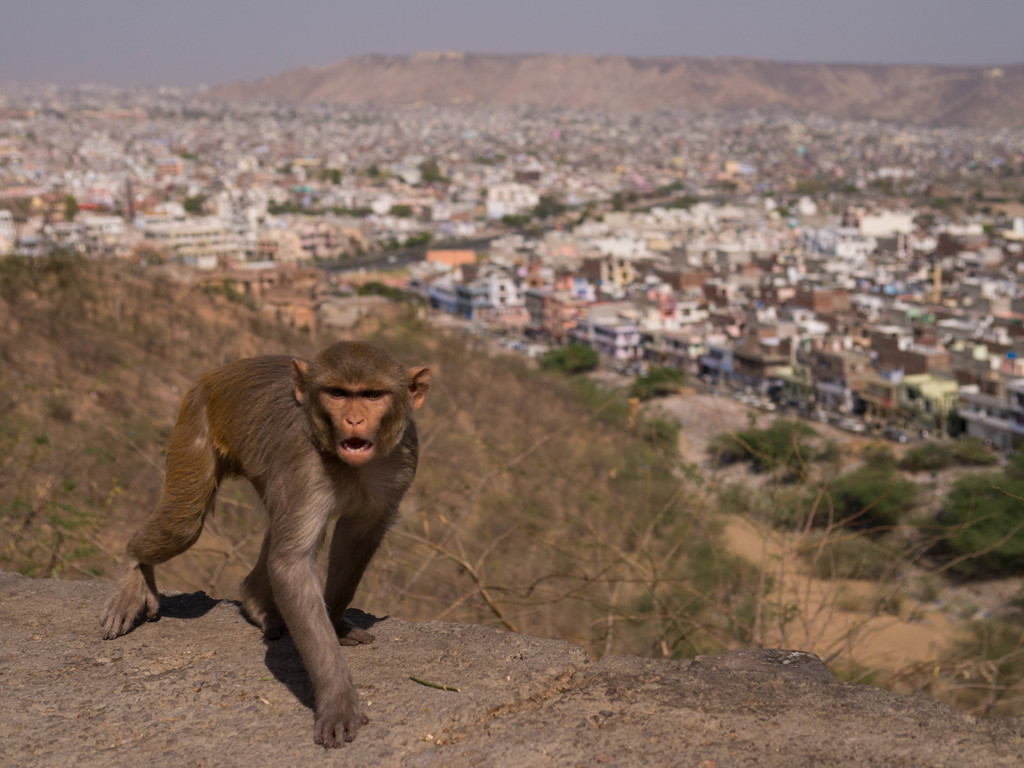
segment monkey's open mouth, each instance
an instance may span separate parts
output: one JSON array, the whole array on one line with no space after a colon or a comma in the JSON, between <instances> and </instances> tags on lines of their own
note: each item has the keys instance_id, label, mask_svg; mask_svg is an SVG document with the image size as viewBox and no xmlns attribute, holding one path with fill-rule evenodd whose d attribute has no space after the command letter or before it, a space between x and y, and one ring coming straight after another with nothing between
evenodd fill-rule
<instances>
[{"instance_id":1,"label":"monkey's open mouth","mask_svg":"<svg viewBox=\"0 0 1024 768\"><path fill-rule=\"evenodd\" d=\"M373 442L357 437L351 437L344 440L339 443L339 450L343 455L356 456L365 455L373 452L374 448Z\"/></svg>"}]
</instances>

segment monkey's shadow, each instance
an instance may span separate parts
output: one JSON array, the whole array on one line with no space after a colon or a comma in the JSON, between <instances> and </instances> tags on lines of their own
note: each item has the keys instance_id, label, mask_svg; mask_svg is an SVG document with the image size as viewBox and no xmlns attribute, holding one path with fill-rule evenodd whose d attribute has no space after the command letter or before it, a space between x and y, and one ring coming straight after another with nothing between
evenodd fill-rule
<instances>
[{"instance_id":1,"label":"monkey's shadow","mask_svg":"<svg viewBox=\"0 0 1024 768\"><path fill-rule=\"evenodd\" d=\"M198 618L206 614L222 601L211 597L204 590L193 593L159 594L159 612L157 618L174 618L187 619Z\"/></svg>"},{"instance_id":2,"label":"monkey's shadow","mask_svg":"<svg viewBox=\"0 0 1024 768\"><path fill-rule=\"evenodd\" d=\"M288 631L279 638L271 640L264 637L266 666L277 680L285 685L304 706L314 709L314 700L312 683ZM200 591L194 593L160 594L160 608L158 618L192 619L202 617L222 602L234 605L245 619L249 621L240 601L214 599L204 592ZM348 608L345 613L345 619L356 628L368 631L383 619L357 609Z\"/></svg>"},{"instance_id":3,"label":"monkey's shadow","mask_svg":"<svg viewBox=\"0 0 1024 768\"><path fill-rule=\"evenodd\" d=\"M291 637L286 631L280 638L271 640L264 637L263 642L266 647L265 664L275 678L286 686L289 690L304 706L313 709L315 704L312 683ZM345 619L356 628L367 630L383 619L356 609L348 608L345 613Z\"/></svg>"}]
</instances>

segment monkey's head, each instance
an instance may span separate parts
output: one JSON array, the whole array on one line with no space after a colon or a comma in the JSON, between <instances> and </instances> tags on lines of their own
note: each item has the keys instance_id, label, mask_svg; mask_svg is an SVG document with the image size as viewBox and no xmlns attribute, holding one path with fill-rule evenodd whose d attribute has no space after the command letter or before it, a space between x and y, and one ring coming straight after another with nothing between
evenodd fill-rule
<instances>
[{"instance_id":1,"label":"monkey's head","mask_svg":"<svg viewBox=\"0 0 1024 768\"><path fill-rule=\"evenodd\" d=\"M429 388L430 370L424 367L405 369L385 348L365 342L348 341L336 343L325 349L310 364L294 359L294 388L296 400L306 409L315 441L321 451L333 454L350 466L363 466L378 456L387 456L397 447L406 432L412 411L422 406Z\"/></svg>"}]
</instances>

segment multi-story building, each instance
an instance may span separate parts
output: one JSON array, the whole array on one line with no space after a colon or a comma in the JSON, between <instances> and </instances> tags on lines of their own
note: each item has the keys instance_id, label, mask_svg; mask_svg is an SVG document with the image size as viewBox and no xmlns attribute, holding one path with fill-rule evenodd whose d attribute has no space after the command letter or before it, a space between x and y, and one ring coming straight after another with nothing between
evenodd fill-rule
<instances>
[{"instance_id":1,"label":"multi-story building","mask_svg":"<svg viewBox=\"0 0 1024 768\"><path fill-rule=\"evenodd\" d=\"M531 187L524 184L514 183L504 183L490 186L487 191L486 206L486 218L491 219L500 219L508 215L517 215L527 213L537 206L539 202L539 194Z\"/></svg>"},{"instance_id":2,"label":"multi-story building","mask_svg":"<svg viewBox=\"0 0 1024 768\"><path fill-rule=\"evenodd\" d=\"M308 258L327 259L336 257L345 247L346 239L338 227L328 222L319 221L300 226L297 231L301 242L301 247Z\"/></svg>"},{"instance_id":3,"label":"multi-story building","mask_svg":"<svg viewBox=\"0 0 1024 768\"><path fill-rule=\"evenodd\" d=\"M748 338L735 345L732 351L733 366L732 377L734 382L765 394L781 390L783 374L790 368L789 342L782 343L779 339L761 340Z\"/></svg>"},{"instance_id":4,"label":"multi-story building","mask_svg":"<svg viewBox=\"0 0 1024 768\"><path fill-rule=\"evenodd\" d=\"M119 253L124 249L127 243L127 231L124 220L118 216L91 214L85 213L78 216L76 220L82 227L84 245L88 253L99 255L110 255Z\"/></svg>"},{"instance_id":5,"label":"multi-story building","mask_svg":"<svg viewBox=\"0 0 1024 768\"><path fill-rule=\"evenodd\" d=\"M694 375L698 375L700 358L707 352L704 329L690 329L688 330L673 330L655 331L644 333L642 341L646 360L662 367L670 368Z\"/></svg>"},{"instance_id":6,"label":"multi-story building","mask_svg":"<svg viewBox=\"0 0 1024 768\"><path fill-rule=\"evenodd\" d=\"M857 408L855 392L863 389L865 379L871 373L871 360L867 355L859 351L845 349L836 343L821 342L817 344L804 346L797 353L797 362L807 365L810 369L816 402L819 407L841 413L853 413Z\"/></svg>"},{"instance_id":7,"label":"multi-story building","mask_svg":"<svg viewBox=\"0 0 1024 768\"><path fill-rule=\"evenodd\" d=\"M957 411L964 424L966 435L986 442L1003 451L1010 451L1024 436L1024 380L1012 381L1013 389L1008 388L1001 396L981 392L977 385L967 385L960 387L957 403Z\"/></svg>"},{"instance_id":8,"label":"multi-story building","mask_svg":"<svg viewBox=\"0 0 1024 768\"><path fill-rule=\"evenodd\" d=\"M529 289L524 292L525 307L529 316L529 325L533 332L542 335L550 344L561 345L567 343L574 328L585 319L591 302L586 299L578 297L567 291L553 291L549 289Z\"/></svg>"},{"instance_id":9,"label":"multi-story building","mask_svg":"<svg viewBox=\"0 0 1024 768\"><path fill-rule=\"evenodd\" d=\"M574 342L585 344L598 351L602 356L618 362L626 362L639 360L643 358L640 328L635 317L628 311L611 304L596 310L592 309L570 334Z\"/></svg>"},{"instance_id":10,"label":"multi-story building","mask_svg":"<svg viewBox=\"0 0 1024 768\"><path fill-rule=\"evenodd\" d=\"M732 377L734 367L733 350L732 342L723 336L713 340L709 339L706 344L706 350L699 358L699 376L708 379L713 386L730 381Z\"/></svg>"},{"instance_id":11,"label":"multi-story building","mask_svg":"<svg viewBox=\"0 0 1024 768\"><path fill-rule=\"evenodd\" d=\"M220 264L228 264L242 259L243 255L236 234L221 220L214 217L179 220L146 222L143 226L143 234L146 243L158 249L174 254L185 262L201 268L213 269Z\"/></svg>"},{"instance_id":12,"label":"multi-story building","mask_svg":"<svg viewBox=\"0 0 1024 768\"><path fill-rule=\"evenodd\" d=\"M901 380L900 395L900 407L903 414L916 426L931 430L945 431L950 413L957 404L959 386L954 379L928 373L905 375Z\"/></svg>"}]
</instances>

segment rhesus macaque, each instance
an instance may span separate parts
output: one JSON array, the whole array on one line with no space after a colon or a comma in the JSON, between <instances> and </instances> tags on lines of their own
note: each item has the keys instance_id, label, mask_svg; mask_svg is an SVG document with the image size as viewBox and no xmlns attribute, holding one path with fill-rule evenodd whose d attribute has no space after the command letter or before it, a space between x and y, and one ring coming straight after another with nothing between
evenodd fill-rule
<instances>
[{"instance_id":1,"label":"rhesus macaque","mask_svg":"<svg viewBox=\"0 0 1024 768\"><path fill-rule=\"evenodd\" d=\"M365 719L340 646L371 642L371 634L347 624L343 616L367 565L397 513L398 505L414 476L419 451L412 411L422 406L430 384L429 368L404 369L384 348L364 342L339 342L322 351L311 364L285 356L239 360L203 375L186 395L168 447L165 478L159 506L129 541L112 594L100 613L105 639L114 638L131 630L142 613L155 619L159 606L153 567L184 551L199 538L206 515L212 511L219 482L227 475L244 476L254 485L266 510L268 528L257 563L242 585L243 607L270 640L289 630L313 684L315 699L315 741L329 748L351 740ZM338 516L331 545L325 589L321 587L315 562L330 517Z\"/></svg>"}]
</instances>

